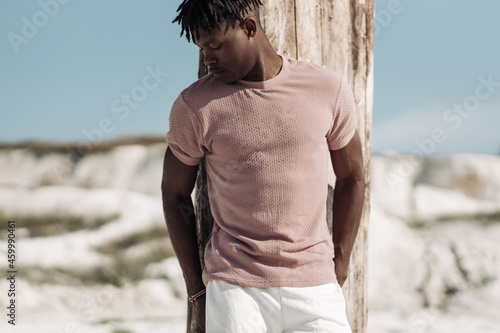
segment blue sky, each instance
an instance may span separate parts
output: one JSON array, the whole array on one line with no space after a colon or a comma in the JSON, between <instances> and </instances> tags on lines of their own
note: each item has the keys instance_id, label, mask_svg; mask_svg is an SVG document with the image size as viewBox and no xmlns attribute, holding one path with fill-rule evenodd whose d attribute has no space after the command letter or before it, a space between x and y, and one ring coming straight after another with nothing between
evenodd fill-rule
<instances>
[{"instance_id":1,"label":"blue sky","mask_svg":"<svg viewBox=\"0 0 500 333\"><path fill-rule=\"evenodd\" d=\"M59 0L0 1L0 142L14 142L32 140L85 141L90 137L93 141L126 135L147 134L164 134L168 129L168 116L171 105L181 90L196 79L198 48L179 37L180 27L171 23L180 0L168 1L109 0L105 1ZM414 0L389 1L377 0L374 79L373 152L411 152L419 149L425 153L480 152L497 154L500 150L500 132L496 129L500 121L500 19L500 1ZM126 101L126 95L132 94L141 102Z\"/></svg>"}]
</instances>

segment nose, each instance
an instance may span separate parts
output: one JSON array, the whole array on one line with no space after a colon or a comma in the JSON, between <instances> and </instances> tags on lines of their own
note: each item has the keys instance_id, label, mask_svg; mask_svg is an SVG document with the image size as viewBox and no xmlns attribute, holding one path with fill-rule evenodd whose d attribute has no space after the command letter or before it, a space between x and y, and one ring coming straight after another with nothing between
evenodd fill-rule
<instances>
[{"instance_id":1,"label":"nose","mask_svg":"<svg viewBox=\"0 0 500 333\"><path fill-rule=\"evenodd\" d=\"M213 65L217 62L215 57L209 52L205 52L207 51L203 52L204 56L204 62L205 66L209 67Z\"/></svg>"}]
</instances>

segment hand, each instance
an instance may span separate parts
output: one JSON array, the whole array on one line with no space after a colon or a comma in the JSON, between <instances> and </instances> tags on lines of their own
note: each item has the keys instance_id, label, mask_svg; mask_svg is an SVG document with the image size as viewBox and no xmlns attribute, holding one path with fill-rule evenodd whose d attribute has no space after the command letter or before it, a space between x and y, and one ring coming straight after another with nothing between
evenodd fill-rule
<instances>
[{"instance_id":1,"label":"hand","mask_svg":"<svg viewBox=\"0 0 500 333\"><path fill-rule=\"evenodd\" d=\"M341 287L342 287L346 280L348 276L348 273L349 259L345 259L340 253L340 251L335 253L334 261L335 265L335 272L337 280L337 281Z\"/></svg>"},{"instance_id":2,"label":"hand","mask_svg":"<svg viewBox=\"0 0 500 333\"><path fill-rule=\"evenodd\" d=\"M198 333L204 333L205 331L205 315L206 299L206 295L204 294L198 298L192 303L193 309L193 316L195 320L196 324L196 327L195 332Z\"/></svg>"}]
</instances>

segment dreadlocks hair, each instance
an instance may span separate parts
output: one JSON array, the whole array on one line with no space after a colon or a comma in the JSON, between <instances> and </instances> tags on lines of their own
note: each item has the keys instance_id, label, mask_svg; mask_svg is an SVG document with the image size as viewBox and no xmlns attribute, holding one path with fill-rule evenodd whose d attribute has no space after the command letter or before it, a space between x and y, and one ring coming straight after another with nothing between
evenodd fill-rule
<instances>
[{"instance_id":1,"label":"dreadlocks hair","mask_svg":"<svg viewBox=\"0 0 500 333\"><path fill-rule=\"evenodd\" d=\"M262 5L261 0L184 0L177 9L178 15L171 23L178 22L182 28L180 35L181 37L185 33L188 42L192 40L194 41L199 39L199 29L202 29L210 34L214 28L220 28L221 24L232 20L243 21L245 15Z\"/></svg>"}]
</instances>

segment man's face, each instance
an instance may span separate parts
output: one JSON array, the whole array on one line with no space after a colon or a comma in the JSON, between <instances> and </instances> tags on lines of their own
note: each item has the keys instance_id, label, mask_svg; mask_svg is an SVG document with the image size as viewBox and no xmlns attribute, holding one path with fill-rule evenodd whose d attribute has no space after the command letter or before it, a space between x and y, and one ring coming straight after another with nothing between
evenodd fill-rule
<instances>
[{"instance_id":1,"label":"man's face","mask_svg":"<svg viewBox=\"0 0 500 333\"><path fill-rule=\"evenodd\" d=\"M215 76L227 84L231 84L245 77L253 69L255 60L250 51L252 42L248 37L244 28L240 25L236 24L234 28L230 25L221 25L220 29L215 28L210 35L205 31L199 31L199 39L194 43L203 50L205 64Z\"/></svg>"}]
</instances>

